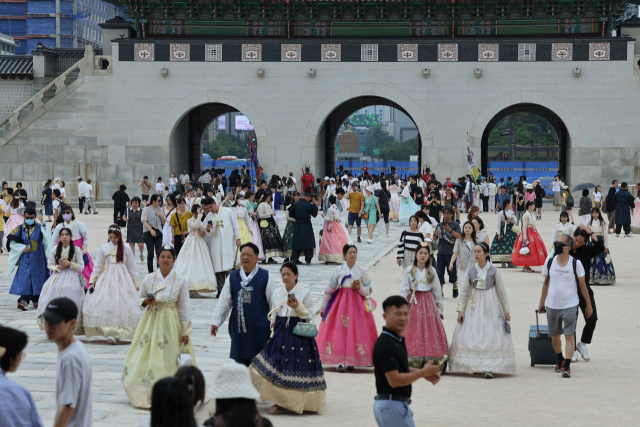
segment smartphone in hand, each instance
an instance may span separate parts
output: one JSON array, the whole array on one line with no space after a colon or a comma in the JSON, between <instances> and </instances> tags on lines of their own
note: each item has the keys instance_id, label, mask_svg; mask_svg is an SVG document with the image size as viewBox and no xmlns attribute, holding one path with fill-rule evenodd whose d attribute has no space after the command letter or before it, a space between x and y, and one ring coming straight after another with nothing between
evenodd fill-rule
<instances>
[{"instance_id":1,"label":"smartphone in hand","mask_svg":"<svg viewBox=\"0 0 640 427\"><path fill-rule=\"evenodd\" d=\"M147 293L146 296L146 298L155 300L155 298L153 294L151 293Z\"/></svg>"}]
</instances>

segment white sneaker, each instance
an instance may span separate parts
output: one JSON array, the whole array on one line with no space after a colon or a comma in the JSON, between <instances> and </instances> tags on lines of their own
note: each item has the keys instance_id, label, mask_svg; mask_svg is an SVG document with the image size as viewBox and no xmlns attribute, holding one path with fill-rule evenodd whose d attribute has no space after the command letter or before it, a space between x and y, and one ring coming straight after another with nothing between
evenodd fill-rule
<instances>
[{"instance_id":1,"label":"white sneaker","mask_svg":"<svg viewBox=\"0 0 640 427\"><path fill-rule=\"evenodd\" d=\"M338 373L339 372L343 372L342 373L346 372L346 368L344 364L339 364L337 368Z\"/></svg>"},{"instance_id":2,"label":"white sneaker","mask_svg":"<svg viewBox=\"0 0 640 427\"><path fill-rule=\"evenodd\" d=\"M106 337L108 338L106 339L108 343L112 345L116 345L117 342L115 338L111 336L108 336L110 337Z\"/></svg>"},{"instance_id":3,"label":"white sneaker","mask_svg":"<svg viewBox=\"0 0 640 427\"><path fill-rule=\"evenodd\" d=\"M493 379L494 377L492 373L486 372L488 373L485 373L484 377L487 379Z\"/></svg>"},{"instance_id":4,"label":"white sneaker","mask_svg":"<svg viewBox=\"0 0 640 427\"><path fill-rule=\"evenodd\" d=\"M589 361L590 359L586 344L582 343L584 342L579 342L576 347L577 347L577 353L580 353L581 357L586 361Z\"/></svg>"},{"instance_id":5,"label":"white sneaker","mask_svg":"<svg viewBox=\"0 0 640 427\"><path fill-rule=\"evenodd\" d=\"M573 363L578 362L578 351L575 351L571 360L572 362Z\"/></svg>"},{"instance_id":6,"label":"white sneaker","mask_svg":"<svg viewBox=\"0 0 640 427\"><path fill-rule=\"evenodd\" d=\"M371 238L370 240L369 238L367 241L368 244L371 244L372 242Z\"/></svg>"},{"instance_id":7,"label":"white sneaker","mask_svg":"<svg viewBox=\"0 0 640 427\"><path fill-rule=\"evenodd\" d=\"M620 235L621 234L616 234L616 237L619 237Z\"/></svg>"},{"instance_id":8,"label":"white sneaker","mask_svg":"<svg viewBox=\"0 0 640 427\"><path fill-rule=\"evenodd\" d=\"M633 236L630 234L626 234L625 237L631 238Z\"/></svg>"}]
</instances>

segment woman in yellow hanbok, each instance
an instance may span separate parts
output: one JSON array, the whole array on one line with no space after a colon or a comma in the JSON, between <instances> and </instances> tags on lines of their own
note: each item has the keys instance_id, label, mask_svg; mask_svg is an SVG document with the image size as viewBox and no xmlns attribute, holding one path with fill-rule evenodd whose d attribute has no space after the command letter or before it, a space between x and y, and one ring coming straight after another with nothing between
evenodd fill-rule
<instances>
[{"instance_id":1,"label":"woman in yellow hanbok","mask_svg":"<svg viewBox=\"0 0 640 427\"><path fill-rule=\"evenodd\" d=\"M153 385L159 380L168 376L173 376L178 369L178 357L183 353L189 353L195 366L195 358L190 340L193 331L190 316L190 303L188 287L184 279L172 269L176 258L174 249L165 245L158 256L159 270L146 276L141 285L138 296L139 304L145 311L139 323L125 362L122 377L122 383L132 405L139 408L150 408Z\"/></svg>"},{"instance_id":2,"label":"woman in yellow hanbok","mask_svg":"<svg viewBox=\"0 0 640 427\"><path fill-rule=\"evenodd\" d=\"M241 244L252 242L252 234L249 229L249 224L251 224L245 198L243 194L237 194L234 203L231 207L234 212L235 212L239 229Z\"/></svg>"}]
</instances>

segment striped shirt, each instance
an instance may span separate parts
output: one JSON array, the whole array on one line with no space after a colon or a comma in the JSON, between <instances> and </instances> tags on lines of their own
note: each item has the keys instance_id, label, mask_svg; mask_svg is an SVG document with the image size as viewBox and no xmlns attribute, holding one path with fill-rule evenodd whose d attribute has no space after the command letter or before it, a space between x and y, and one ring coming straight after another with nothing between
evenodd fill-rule
<instances>
[{"instance_id":1,"label":"striped shirt","mask_svg":"<svg viewBox=\"0 0 640 427\"><path fill-rule=\"evenodd\" d=\"M405 249L409 251L416 252L421 242L425 240L423 234L419 231L413 232L406 230L401 235L398 247L397 258L403 258Z\"/></svg>"},{"instance_id":2,"label":"striped shirt","mask_svg":"<svg viewBox=\"0 0 640 427\"><path fill-rule=\"evenodd\" d=\"M142 212L141 221L143 223L147 222L152 229L162 231L163 225L160 218L154 213L159 212L164 214L161 207L146 206ZM145 232L149 232L149 230L145 227L143 231Z\"/></svg>"}]
</instances>

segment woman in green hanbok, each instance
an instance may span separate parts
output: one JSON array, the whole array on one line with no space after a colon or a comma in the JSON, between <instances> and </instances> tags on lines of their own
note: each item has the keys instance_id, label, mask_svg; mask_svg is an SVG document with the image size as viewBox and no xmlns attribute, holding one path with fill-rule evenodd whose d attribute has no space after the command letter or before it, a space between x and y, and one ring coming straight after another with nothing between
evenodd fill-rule
<instances>
[{"instance_id":1,"label":"woman in green hanbok","mask_svg":"<svg viewBox=\"0 0 640 427\"><path fill-rule=\"evenodd\" d=\"M190 338L193 332L190 316L190 303L188 286L183 278L173 270L176 256L174 250L169 246L164 246L158 257L160 268L153 273L147 275L141 284L138 296L139 306L146 309L138 325L125 362L122 378L122 383L133 407L150 408L153 385L159 380L168 376L173 376L178 369L178 359L181 353L189 353L195 366L195 359Z\"/></svg>"}]
</instances>

